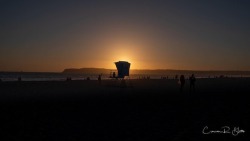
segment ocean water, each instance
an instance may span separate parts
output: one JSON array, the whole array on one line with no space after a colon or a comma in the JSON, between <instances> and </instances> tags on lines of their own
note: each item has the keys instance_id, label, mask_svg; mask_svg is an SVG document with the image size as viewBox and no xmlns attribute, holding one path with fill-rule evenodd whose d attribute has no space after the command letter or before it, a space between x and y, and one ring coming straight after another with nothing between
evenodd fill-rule
<instances>
[{"instance_id":1,"label":"ocean water","mask_svg":"<svg viewBox=\"0 0 250 141\"><path fill-rule=\"evenodd\" d=\"M21 77L22 81L64 81L69 77L73 80L84 80L88 77L92 80L97 80L99 74L91 73L65 73L37 72L0 72L0 77L1 81L18 81L18 78ZM167 79L174 79L176 75L181 76L179 75L184 75L187 79L191 74L195 73L196 78L211 78L230 77L250 77L250 72L238 72L218 71L199 71L195 72L185 71L169 71L171 72L157 73L148 73L130 74L129 78L132 79L147 79L147 77L150 77L150 79L161 79L164 77ZM109 74L102 74L102 79L111 79Z\"/></svg>"}]
</instances>

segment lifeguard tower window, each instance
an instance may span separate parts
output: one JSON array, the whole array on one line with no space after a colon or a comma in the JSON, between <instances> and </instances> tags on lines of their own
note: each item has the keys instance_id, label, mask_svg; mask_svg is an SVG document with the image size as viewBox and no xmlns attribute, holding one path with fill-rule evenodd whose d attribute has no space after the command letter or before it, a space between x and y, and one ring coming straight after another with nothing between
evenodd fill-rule
<instances>
[{"instance_id":1,"label":"lifeguard tower window","mask_svg":"<svg viewBox=\"0 0 250 141\"><path fill-rule=\"evenodd\" d=\"M125 61L118 61L120 62L115 62L116 67L118 71L118 78L124 78L125 76L129 76L130 63Z\"/></svg>"}]
</instances>

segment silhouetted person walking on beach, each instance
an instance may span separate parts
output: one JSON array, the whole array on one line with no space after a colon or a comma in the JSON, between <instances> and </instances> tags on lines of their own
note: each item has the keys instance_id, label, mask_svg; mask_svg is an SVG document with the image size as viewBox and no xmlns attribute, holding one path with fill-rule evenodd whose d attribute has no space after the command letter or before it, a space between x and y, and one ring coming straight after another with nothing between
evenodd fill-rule
<instances>
[{"instance_id":1,"label":"silhouetted person walking on beach","mask_svg":"<svg viewBox=\"0 0 250 141\"><path fill-rule=\"evenodd\" d=\"M194 75L195 74L192 74L189 79L190 83L190 93L193 92L195 92L195 83L196 79Z\"/></svg>"},{"instance_id":2,"label":"silhouetted person walking on beach","mask_svg":"<svg viewBox=\"0 0 250 141\"><path fill-rule=\"evenodd\" d=\"M177 80L178 79L178 75L174 75L176 76L173 78Z\"/></svg>"},{"instance_id":3,"label":"silhouetted person walking on beach","mask_svg":"<svg viewBox=\"0 0 250 141\"><path fill-rule=\"evenodd\" d=\"M101 85L101 73L98 77L99 85Z\"/></svg>"},{"instance_id":4,"label":"silhouetted person walking on beach","mask_svg":"<svg viewBox=\"0 0 250 141\"><path fill-rule=\"evenodd\" d=\"M180 89L180 91L182 94L185 83L185 79L184 75L181 75L180 78L179 82L180 80L180 86L181 84Z\"/></svg>"},{"instance_id":5,"label":"silhouetted person walking on beach","mask_svg":"<svg viewBox=\"0 0 250 141\"><path fill-rule=\"evenodd\" d=\"M22 78L20 77L18 77L18 81L21 82L22 80Z\"/></svg>"}]
</instances>

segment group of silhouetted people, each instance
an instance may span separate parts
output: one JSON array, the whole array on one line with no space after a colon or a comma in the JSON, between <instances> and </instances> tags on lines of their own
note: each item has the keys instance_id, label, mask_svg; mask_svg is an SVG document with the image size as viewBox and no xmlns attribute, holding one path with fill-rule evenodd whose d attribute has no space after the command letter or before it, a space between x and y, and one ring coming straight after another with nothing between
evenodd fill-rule
<instances>
[{"instance_id":1,"label":"group of silhouetted people","mask_svg":"<svg viewBox=\"0 0 250 141\"><path fill-rule=\"evenodd\" d=\"M116 72L111 72L110 74L110 78L116 78L114 79L118 80L118 75L117 77Z\"/></svg>"},{"instance_id":2,"label":"group of silhouetted people","mask_svg":"<svg viewBox=\"0 0 250 141\"><path fill-rule=\"evenodd\" d=\"M194 93L195 91L195 85L196 79L193 73L189 78L190 87L189 91L190 93ZM185 82L185 76L183 75L181 75L179 80L180 88L180 92L182 93L184 88Z\"/></svg>"},{"instance_id":3,"label":"group of silhouetted people","mask_svg":"<svg viewBox=\"0 0 250 141\"><path fill-rule=\"evenodd\" d=\"M71 81L73 79L71 77L67 77L66 80L67 81Z\"/></svg>"},{"instance_id":4,"label":"group of silhouetted people","mask_svg":"<svg viewBox=\"0 0 250 141\"><path fill-rule=\"evenodd\" d=\"M151 76L139 76L138 79L148 79L149 81L150 77Z\"/></svg>"},{"instance_id":5,"label":"group of silhouetted people","mask_svg":"<svg viewBox=\"0 0 250 141\"><path fill-rule=\"evenodd\" d=\"M166 76L161 76L161 79L168 79L168 76L164 77Z\"/></svg>"}]
</instances>

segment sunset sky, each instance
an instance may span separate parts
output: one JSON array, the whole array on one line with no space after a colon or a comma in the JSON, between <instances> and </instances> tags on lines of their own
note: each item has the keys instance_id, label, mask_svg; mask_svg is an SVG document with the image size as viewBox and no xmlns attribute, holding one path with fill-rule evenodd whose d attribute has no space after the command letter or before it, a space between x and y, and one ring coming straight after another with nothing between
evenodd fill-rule
<instances>
[{"instance_id":1,"label":"sunset sky","mask_svg":"<svg viewBox=\"0 0 250 141\"><path fill-rule=\"evenodd\" d=\"M130 0L81 0L77 1L69 0L57 0L53 1L37 0L1 0L0 5L0 71L42 71L59 72L66 68L81 68L86 67L109 68L115 68L114 61L125 60L131 62L131 69L163 69L208 70L250 70L250 0L195 0Z\"/></svg>"}]
</instances>

